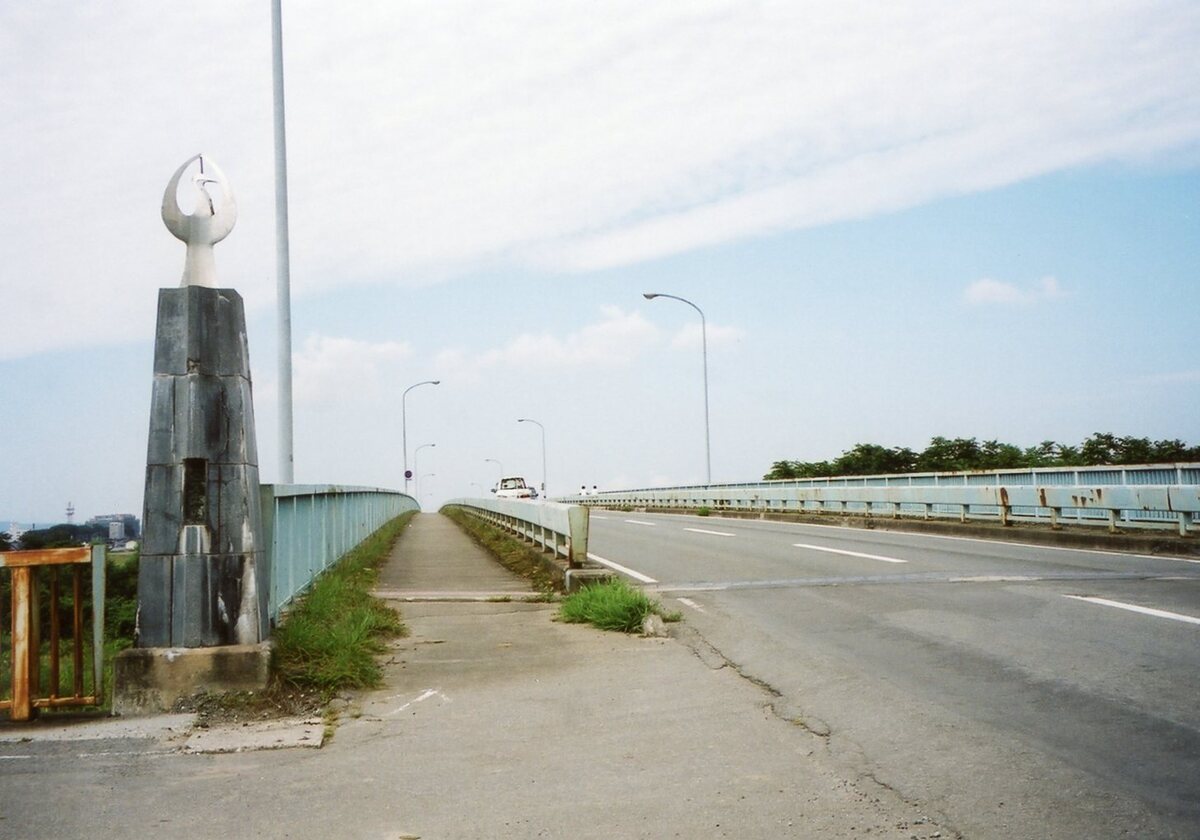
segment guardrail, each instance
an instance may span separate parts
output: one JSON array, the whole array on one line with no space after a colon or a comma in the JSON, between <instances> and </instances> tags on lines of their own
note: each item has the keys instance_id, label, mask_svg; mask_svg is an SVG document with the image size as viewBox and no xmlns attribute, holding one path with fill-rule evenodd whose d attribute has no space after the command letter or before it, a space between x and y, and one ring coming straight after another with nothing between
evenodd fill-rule
<instances>
[{"instance_id":1,"label":"guardrail","mask_svg":"<svg viewBox=\"0 0 1200 840\"><path fill-rule=\"evenodd\" d=\"M576 569L584 567L587 559L589 512L588 507L551 502L537 502L490 498L486 499L454 499L446 503L447 507L459 507L469 514L498 526L532 543L540 545L548 552L567 560L569 568Z\"/></svg>"},{"instance_id":2,"label":"guardrail","mask_svg":"<svg viewBox=\"0 0 1200 840\"><path fill-rule=\"evenodd\" d=\"M7 692L0 692L0 709L8 709L13 721L30 721L36 709L97 705L102 702L103 647L106 550L103 545L70 548L0 552L0 570L9 569L7 579L0 580L0 592L11 589L9 633L11 647L0 655L0 660L7 659ZM66 638L70 640L70 656L68 667L71 685L69 694L63 694L63 632L67 627L62 615L62 590L59 569L70 570L70 623ZM84 631L84 567L89 565L91 582L92 624L90 638ZM43 618L41 596L44 582L48 596L48 615ZM85 649L90 641L91 661L85 664ZM3 646L4 626L0 621L0 650ZM43 645L42 626L47 625L48 639ZM0 599L0 617L3 613L3 599ZM43 676L47 677L45 690L42 685Z\"/></svg>"},{"instance_id":3,"label":"guardrail","mask_svg":"<svg viewBox=\"0 0 1200 840\"><path fill-rule=\"evenodd\" d=\"M786 513L829 512L968 519L1031 520L1047 520L1057 528L1066 518L1080 524L1149 528L1174 529L1185 536L1195 530L1196 514L1200 512L1200 464L1094 468L826 478L701 487L694 486L603 492L595 495L567 497L564 501L587 505L631 506ZM1191 483L1151 483L1145 479L1186 478ZM1093 479L1090 483L1064 484L1063 479Z\"/></svg>"},{"instance_id":4,"label":"guardrail","mask_svg":"<svg viewBox=\"0 0 1200 840\"><path fill-rule=\"evenodd\" d=\"M282 608L310 585L312 581L344 555L389 521L404 512L419 510L418 501L405 494L387 489L330 485L261 485L261 496L265 539L270 579L268 610L272 623L276 621Z\"/></svg>"}]
</instances>

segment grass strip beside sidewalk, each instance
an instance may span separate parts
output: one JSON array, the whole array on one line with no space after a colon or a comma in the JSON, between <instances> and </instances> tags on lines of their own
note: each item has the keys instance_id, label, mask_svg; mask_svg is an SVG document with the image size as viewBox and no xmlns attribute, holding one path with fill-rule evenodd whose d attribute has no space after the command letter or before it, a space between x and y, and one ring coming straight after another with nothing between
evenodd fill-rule
<instances>
[{"instance_id":1,"label":"grass strip beside sidewalk","mask_svg":"<svg viewBox=\"0 0 1200 840\"><path fill-rule=\"evenodd\" d=\"M439 512L455 523L479 545L491 554L501 565L531 582L532 586L540 592L544 598L549 598L551 594L562 589L562 571L549 556L526 544L498 528L453 506L442 507Z\"/></svg>"},{"instance_id":2,"label":"grass strip beside sidewalk","mask_svg":"<svg viewBox=\"0 0 1200 840\"><path fill-rule=\"evenodd\" d=\"M370 593L378 577L378 569L414 514L405 513L383 526L315 581L307 594L289 611L275 631L272 661L273 679L277 686L317 691L327 697L343 689L378 687L383 674L374 657L385 650L385 642L408 633L398 613Z\"/></svg>"}]
</instances>

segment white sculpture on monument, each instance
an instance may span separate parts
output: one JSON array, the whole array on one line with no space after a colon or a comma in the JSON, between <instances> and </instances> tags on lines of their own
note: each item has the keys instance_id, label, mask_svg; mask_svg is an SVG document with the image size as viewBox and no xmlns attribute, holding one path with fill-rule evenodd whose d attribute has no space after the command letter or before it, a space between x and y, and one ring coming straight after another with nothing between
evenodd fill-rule
<instances>
[{"instance_id":1,"label":"white sculpture on monument","mask_svg":"<svg viewBox=\"0 0 1200 840\"><path fill-rule=\"evenodd\" d=\"M222 240L231 232L237 217L236 202L227 178L216 163L201 153L190 158L181 165L169 182L163 197L162 210L163 222L171 233L186 244L187 249L181 286L217 287L213 245ZM178 185L186 170L199 160L199 171L191 179L200 194L193 214L185 214L178 205ZM208 184L219 184L222 202L217 207L208 188Z\"/></svg>"}]
</instances>

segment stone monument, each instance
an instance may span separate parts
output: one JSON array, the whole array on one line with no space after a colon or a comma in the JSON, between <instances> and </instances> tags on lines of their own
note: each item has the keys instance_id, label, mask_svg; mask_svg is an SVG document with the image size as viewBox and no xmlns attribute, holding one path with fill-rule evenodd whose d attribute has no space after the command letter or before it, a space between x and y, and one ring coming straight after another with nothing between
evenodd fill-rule
<instances>
[{"instance_id":1,"label":"stone monument","mask_svg":"<svg viewBox=\"0 0 1200 840\"><path fill-rule=\"evenodd\" d=\"M217 287L213 245L228 236L236 221L236 203L227 179L212 160L197 154L177 169L164 194L161 216L169 231L187 245L181 286L159 291L141 553L139 570L136 644L118 664L114 705L118 711L141 711L169 705L176 696L194 691L256 687L247 683L265 682L268 623L269 570L264 546L250 369L243 302L236 290ZM181 178L198 161L200 171L192 177L198 203L190 215L180 209L177 197ZM216 673L233 664L233 677ZM212 184L220 188L216 199L209 190Z\"/></svg>"}]
</instances>

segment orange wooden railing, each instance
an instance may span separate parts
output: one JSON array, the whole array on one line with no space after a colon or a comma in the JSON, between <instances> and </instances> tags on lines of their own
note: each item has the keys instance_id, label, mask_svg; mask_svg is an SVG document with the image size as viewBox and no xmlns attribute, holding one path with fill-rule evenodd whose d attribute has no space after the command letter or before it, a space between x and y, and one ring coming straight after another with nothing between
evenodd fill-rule
<instances>
[{"instance_id":1,"label":"orange wooden railing","mask_svg":"<svg viewBox=\"0 0 1200 840\"><path fill-rule=\"evenodd\" d=\"M11 642L11 689L9 697L0 697L0 710L8 709L13 721L29 721L40 708L99 705L102 701L105 547L99 546L7 552L0 552L0 568L10 570L11 604L8 632ZM60 569L68 571L71 594L71 684L65 693L62 684ZM41 642L41 609L39 583L43 570L49 581L49 647L43 654ZM84 576L86 566L91 566L92 633L89 640L84 633ZM85 694L85 646L92 647L90 692ZM41 685L43 657L48 659L48 686ZM0 603L0 645L4 634L3 607Z\"/></svg>"}]
</instances>

